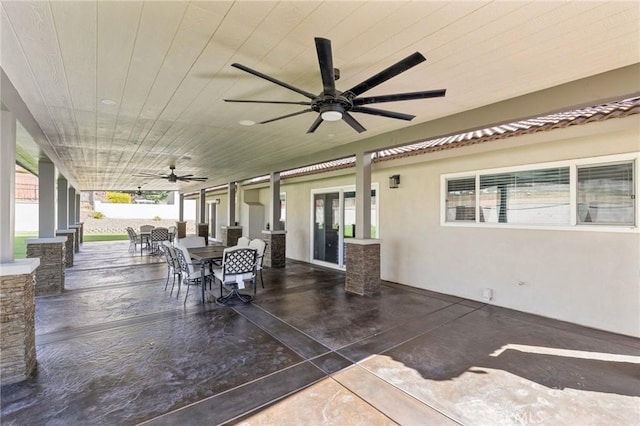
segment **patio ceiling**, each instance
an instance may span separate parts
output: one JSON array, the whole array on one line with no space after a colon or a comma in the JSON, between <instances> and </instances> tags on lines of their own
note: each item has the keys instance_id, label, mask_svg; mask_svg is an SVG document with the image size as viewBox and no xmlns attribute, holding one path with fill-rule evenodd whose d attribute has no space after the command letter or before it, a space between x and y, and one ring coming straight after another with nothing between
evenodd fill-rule
<instances>
[{"instance_id":1,"label":"patio ceiling","mask_svg":"<svg viewBox=\"0 0 640 426\"><path fill-rule=\"evenodd\" d=\"M411 141L393 136L413 125L420 130L441 119L518 98L640 62L640 5L636 2L281 2L106 2L33 2L1 1L1 66L43 132L33 139L81 190L128 189L166 189L193 190L326 160L353 147L374 149ZM309 113L263 125L241 126L240 120L261 121L304 109L301 105L227 104L222 99L306 100L300 95L231 67L235 61L308 91L319 93L322 88L313 37L331 38L335 65L342 73L336 87L345 90L418 50L427 61L367 92L367 96L447 88L446 98L379 104L380 108L416 115L412 122L354 113L368 131L358 134L343 122L324 122L314 134L305 134L316 114ZM177 173L210 177L206 183L174 184L162 179L144 179L132 176L137 173L167 174L172 163ZM612 94L597 92L594 103ZM462 122L458 131L468 130Z\"/></svg>"}]
</instances>

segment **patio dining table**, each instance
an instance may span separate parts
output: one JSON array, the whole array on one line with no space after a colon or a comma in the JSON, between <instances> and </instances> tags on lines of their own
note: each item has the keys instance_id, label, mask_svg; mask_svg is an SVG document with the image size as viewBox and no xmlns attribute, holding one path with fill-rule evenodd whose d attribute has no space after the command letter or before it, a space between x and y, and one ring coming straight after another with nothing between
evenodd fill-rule
<instances>
[{"instance_id":1,"label":"patio dining table","mask_svg":"<svg viewBox=\"0 0 640 426\"><path fill-rule=\"evenodd\" d=\"M217 260L222 260L224 249L228 247L221 244L210 244L209 246L187 249L192 260L200 262L202 290L202 303L205 304L205 270L206 266Z\"/></svg>"}]
</instances>

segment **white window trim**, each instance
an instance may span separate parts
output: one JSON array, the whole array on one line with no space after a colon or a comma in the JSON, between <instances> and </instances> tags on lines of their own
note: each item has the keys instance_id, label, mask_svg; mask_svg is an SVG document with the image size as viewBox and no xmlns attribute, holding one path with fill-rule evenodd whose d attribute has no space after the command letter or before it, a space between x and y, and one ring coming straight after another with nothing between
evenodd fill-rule
<instances>
[{"instance_id":1,"label":"white window trim","mask_svg":"<svg viewBox=\"0 0 640 426\"><path fill-rule=\"evenodd\" d=\"M640 204L638 200L640 193L640 152L620 154L596 157L592 157L561 161L528 164L463 172L444 174L440 176L440 225L447 227L462 227L508 229L521 229L540 230L592 232L640 233ZM570 175L570 223L565 225L505 224L479 222L478 204L479 190L479 175L515 172L556 167L569 167ZM635 207L635 226L591 225L583 225L577 224L577 167L582 166L590 166L620 162L629 162L634 161ZM457 222L446 222L447 179L476 178L476 222L463 221Z\"/></svg>"}]
</instances>

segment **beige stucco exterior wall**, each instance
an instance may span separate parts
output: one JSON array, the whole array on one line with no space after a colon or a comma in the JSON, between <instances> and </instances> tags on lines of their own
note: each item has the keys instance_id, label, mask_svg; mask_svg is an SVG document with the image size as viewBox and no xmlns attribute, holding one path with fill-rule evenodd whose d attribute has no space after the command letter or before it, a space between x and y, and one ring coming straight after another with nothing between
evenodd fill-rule
<instances>
[{"instance_id":1,"label":"beige stucco exterior wall","mask_svg":"<svg viewBox=\"0 0 640 426\"><path fill-rule=\"evenodd\" d=\"M617 232L577 230L507 229L502 228L442 226L440 220L441 198L440 190L441 174L453 173L626 153L640 154L640 116L626 118L557 130L377 164L371 180L379 183L379 230L381 241L381 276L385 280L481 301L484 287L493 289L493 298L489 303L601 329L640 337L640 234L637 229ZM351 185L355 180L352 169L348 171L283 182L282 189L287 195L287 257L310 262L311 190ZM401 188L390 190L385 182L391 174L401 174ZM268 187L262 190L268 197Z\"/></svg>"}]
</instances>

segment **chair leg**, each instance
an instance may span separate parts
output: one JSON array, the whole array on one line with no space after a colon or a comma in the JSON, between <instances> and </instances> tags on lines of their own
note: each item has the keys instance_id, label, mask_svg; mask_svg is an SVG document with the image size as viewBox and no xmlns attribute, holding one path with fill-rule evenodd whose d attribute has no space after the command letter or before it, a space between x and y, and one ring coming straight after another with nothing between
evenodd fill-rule
<instances>
[{"instance_id":1,"label":"chair leg","mask_svg":"<svg viewBox=\"0 0 640 426\"><path fill-rule=\"evenodd\" d=\"M262 273L262 269L260 269L260 280L262 287L263 289L264 287L264 283Z\"/></svg>"},{"instance_id":2,"label":"chair leg","mask_svg":"<svg viewBox=\"0 0 640 426\"><path fill-rule=\"evenodd\" d=\"M165 286L164 290L166 291L168 284L171 272L171 271L169 268L167 271L167 277Z\"/></svg>"},{"instance_id":3,"label":"chair leg","mask_svg":"<svg viewBox=\"0 0 640 426\"><path fill-rule=\"evenodd\" d=\"M188 296L190 285L187 284L187 289L185 298L183 303L185 303L185 305L188 297Z\"/></svg>"}]
</instances>

